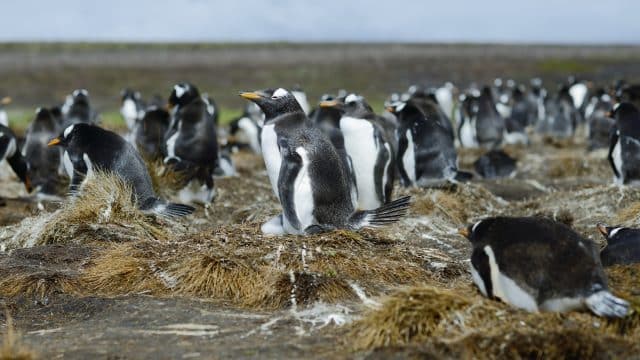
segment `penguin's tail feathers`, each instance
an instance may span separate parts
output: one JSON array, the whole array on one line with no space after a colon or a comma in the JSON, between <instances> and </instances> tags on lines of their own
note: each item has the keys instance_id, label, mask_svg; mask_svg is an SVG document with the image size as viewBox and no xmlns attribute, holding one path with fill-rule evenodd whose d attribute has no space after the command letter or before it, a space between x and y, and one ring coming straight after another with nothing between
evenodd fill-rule
<instances>
[{"instance_id":1,"label":"penguin's tail feathers","mask_svg":"<svg viewBox=\"0 0 640 360\"><path fill-rule=\"evenodd\" d=\"M191 206L183 204L175 203L169 203L163 200L158 199L154 205L147 211L161 216L170 217L180 217L188 215L194 212L195 208Z\"/></svg>"},{"instance_id":2,"label":"penguin's tail feathers","mask_svg":"<svg viewBox=\"0 0 640 360\"><path fill-rule=\"evenodd\" d=\"M370 227L378 227L397 222L405 215L410 205L411 196L405 196L383 205L376 209L372 210L356 211L349 219L349 226L355 230Z\"/></svg>"},{"instance_id":3,"label":"penguin's tail feathers","mask_svg":"<svg viewBox=\"0 0 640 360\"><path fill-rule=\"evenodd\" d=\"M626 301L615 296L608 291L604 290L594 293L586 298L585 304L592 312L598 316L612 318L619 318L624 317L628 314L629 308L629 303Z\"/></svg>"}]
</instances>

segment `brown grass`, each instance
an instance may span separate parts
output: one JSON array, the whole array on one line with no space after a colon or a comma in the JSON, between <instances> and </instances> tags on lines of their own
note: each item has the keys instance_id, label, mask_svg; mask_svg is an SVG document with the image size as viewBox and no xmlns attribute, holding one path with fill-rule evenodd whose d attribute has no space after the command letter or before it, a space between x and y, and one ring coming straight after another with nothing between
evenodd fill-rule
<instances>
[{"instance_id":1,"label":"brown grass","mask_svg":"<svg viewBox=\"0 0 640 360\"><path fill-rule=\"evenodd\" d=\"M0 349L0 360L29 360L37 358L36 353L21 343L20 339L21 337L19 332L14 327L12 318L8 312L5 314L6 320L6 325L5 330L2 335L3 339Z\"/></svg>"}]
</instances>

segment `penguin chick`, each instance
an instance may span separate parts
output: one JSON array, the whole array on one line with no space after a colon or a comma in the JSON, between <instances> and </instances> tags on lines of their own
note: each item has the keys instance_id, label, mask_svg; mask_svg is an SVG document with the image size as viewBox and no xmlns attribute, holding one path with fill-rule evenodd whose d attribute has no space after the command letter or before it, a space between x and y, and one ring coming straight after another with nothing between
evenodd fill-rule
<instances>
[{"instance_id":1,"label":"penguin chick","mask_svg":"<svg viewBox=\"0 0 640 360\"><path fill-rule=\"evenodd\" d=\"M582 237L566 225L545 218L529 217L495 217L482 220L459 231L472 243L471 265L472 279L483 295L492 298L497 298L515 307L533 312L542 311L563 312L587 308L597 315L605 317L623 317L628 313L629 305L626 301L616 297L608 289L607 280L595 246L591 241Z\"/></svg>"},{"instance_id":2,"label":"penguin chick","mask_svg":"<svg viewBox=\"0 0 640 360\"><path fill-rule=\"evenodd\" d=\"M47 146L60 146L64 149L63 159L66 172L71 179L70 188L72 194L77 193L86 179L92 175L94 168L110 172L121 178L124 182L132 187L134 199L142 211L170 217L188 215L194 211L193 207L181 204L169 203L157 197L153 189L150 176L143 160L133 146L117 134L99 127L87 124L74 124L67 127L60 135L49 142Z\"/></svg>"}]
</instances>

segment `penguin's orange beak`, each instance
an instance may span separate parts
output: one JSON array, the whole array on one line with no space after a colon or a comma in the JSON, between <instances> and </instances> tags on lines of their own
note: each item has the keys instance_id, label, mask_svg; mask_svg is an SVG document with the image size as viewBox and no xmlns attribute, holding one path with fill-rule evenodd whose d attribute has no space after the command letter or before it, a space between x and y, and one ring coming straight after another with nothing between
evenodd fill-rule
<instances>
[{"instance_id":1,"label":"penguin's orange beak","mask_svg":"<svg viewBox=\"0 0 640 360\"><path fill-rule=\"evenodd\" d=\"M6 97L5 97L0 100L0 104L5 105L7 105L11 103L12 102L12 98L8 96Z\"/></svg>"},{"instance_id":2,"label":"penguin's orange beak","mask_svg":"<svg viewBox=\"0 0 640 360\"><path fill-rule=\"evenodd\" d=\"M467 238L469 237L470 233L468 229L469 228L460 228L458 231L459 234Z\"/></svg>"},{"instance_id":3,"label":"penguin's orange beak","mask_svg":"<svg viewBox=\"0 0 640 360\"><path fill-rule=\"evenodd\" d=\"M324 101L320 102L319 106L322 108L332 108L338 106L339 104L337 101L333 100L329 101Z\"/></svg>"},{"instance_id":4,"label":"penguin's orange beak","mask_svg":"<svg viewBox=\"0 0 640 360\"><path fill-rule=\"evenodd\" d=\"M60 138L57 137L53 139L48 142L47 146L54 146L60 144L61 142Z\"/></svg>"},{"instance_id":5,"label":"penguin's orange beak","mask_svg":"<svg viewBox=\"0 0 640 360\"><path fill-rule=\"evenodd\" d=\"M606 237L608 236L608 232L606 226L603 224L599 223L598 225L597 223L597 228L602 235Z\"/></svg>"},{"instance_id":6,"label":"penguin's orange beak","mask_svg":"<svg viewBox=\"0 0 640 360\"><path fill-rule=\"evenodd\" d=\"M255 92L242 92L238 95L241 97L248 100L256 100L261 98L262 96L259 94Z\"/></svg>"}]
</instances>

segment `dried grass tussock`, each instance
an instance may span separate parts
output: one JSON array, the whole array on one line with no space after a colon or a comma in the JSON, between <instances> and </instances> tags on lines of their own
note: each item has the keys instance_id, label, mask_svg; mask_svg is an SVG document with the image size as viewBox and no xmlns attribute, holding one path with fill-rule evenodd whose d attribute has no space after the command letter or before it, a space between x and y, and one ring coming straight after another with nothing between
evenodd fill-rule
<instances>
[{"instance_id":1,"label":"dried grass tussock","mask_svg":"<svg viewBox=\"0 0 640 360\"><path fill-rule=\"evenodd\" d=\"M167 237L167 233L154 218L143 214L132 200L132 189L115 175L97 171L83 186L79 194L75 197L66 199L59 209L51 213L43 213L37 216L26 218L17 225L4 228L0 234L0 242L8 249L60 243L69 243L78 244L99 241L123 241L143 239L162 239Z\"/></svg>"}]
</instances>

